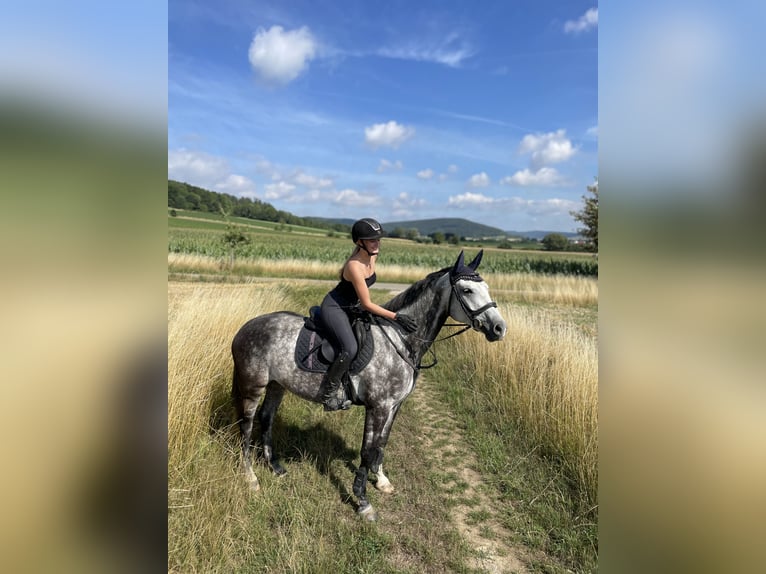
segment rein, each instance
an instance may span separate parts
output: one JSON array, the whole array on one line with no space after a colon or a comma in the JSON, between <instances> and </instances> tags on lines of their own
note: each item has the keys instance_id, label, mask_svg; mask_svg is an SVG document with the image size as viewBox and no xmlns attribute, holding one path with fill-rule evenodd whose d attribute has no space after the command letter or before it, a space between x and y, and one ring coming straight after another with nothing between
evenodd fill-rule
<instances>
[{"instance_id":1,"label":"rein","mask_svg":"<svg viewBox=\"0 0 766 574\"><path fill-rule=\"evenodd\" d=\"M410 357L405 357L380 323L380 318L398 328L394 321L377 316L371 315L375 323L380 327L384 335L392 345L399 356L417 372L422 369L432 368L438 364L438 359L432 345L427 350L433 355L433 361L430 365L415 364L412 357L413 353L402 334L398 330L400 339L408 348L410 352ZM475 310L470 309L466 304L456 286L457 279L452 282L452 287L450 297L454 295L467 317L473 322L477 316L490 308L497 307L497 303L492 301ZM456 332L441 338L431 340L419 339L422 342L432 343L440 342L459 335L472 328L472 324L458 323L446 323L441 327L462 327L462 329Z\"/></svg>"}]
</instances>

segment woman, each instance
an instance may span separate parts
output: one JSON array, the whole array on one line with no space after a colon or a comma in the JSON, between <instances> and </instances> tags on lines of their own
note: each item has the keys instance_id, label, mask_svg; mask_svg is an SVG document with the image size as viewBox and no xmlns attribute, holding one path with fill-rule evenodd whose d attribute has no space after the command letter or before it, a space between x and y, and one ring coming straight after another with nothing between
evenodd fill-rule
<instances>
[{"instance_id":1,"label":"woman","mask_svg":"<svg viewBox=\"0 0 766 574\"><path fill-rule=\"evenodd\" d=\"M365 218L354 223L352 227L352 239L355 245L354 250L343 266L340 273L340 282L325 297L321 305L321 316L325 327L330 335L337 354L334 362L329 368L326 375L327 387L323 398L325 411L348 409L351 405L343 390L342 381L358 351L358 346L346 310L357 306L371 313L398 322L409 332L416 330L416 324L410 316L388 310L372 302L370 298L369 288L376 280L375 266L380 246L380 239L386 233L375 219Z\"/></svg>"}]
</instances>

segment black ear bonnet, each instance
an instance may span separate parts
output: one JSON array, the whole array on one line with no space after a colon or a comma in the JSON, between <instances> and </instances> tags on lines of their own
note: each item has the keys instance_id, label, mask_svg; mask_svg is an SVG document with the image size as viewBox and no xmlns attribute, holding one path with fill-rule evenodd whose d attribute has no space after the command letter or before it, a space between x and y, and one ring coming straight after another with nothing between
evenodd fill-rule
<instances>
[{"instance_id":1,"label":"black ear bonnet","mask_svg":"<svg viewBox=\"0 0 766 574\"><path fill-rule=\"evenodd\" d=\"M484 280L476 271L480 263L483 256L483 250L481 250L474 259L467 266L464 261L464 253L462 250L454 266L450 272L450 282L454 285L457 281L462 280L476 281L479 282Z\"/></svg>"}]
</instances>

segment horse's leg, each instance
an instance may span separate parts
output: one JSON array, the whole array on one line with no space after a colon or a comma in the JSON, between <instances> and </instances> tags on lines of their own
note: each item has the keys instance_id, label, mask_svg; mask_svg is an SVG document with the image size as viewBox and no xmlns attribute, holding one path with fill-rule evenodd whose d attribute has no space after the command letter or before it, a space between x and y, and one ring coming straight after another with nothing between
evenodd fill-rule
<instances>
[{"instance_id":1,"label":"horse's leg","mask_svg":"<svg viewBox=\"0 0 766 574\"><path fill-rule=\"evenodd\" d=\"M253 459L252 452L254 444L253 435L253 423L259 401L266 387L248 386L252 396L243 396L240 378L235 367L233 378L232 394L239 421L242 457L242 463L245 476L252 490L257 491L261 488L252 467Z\"/></svg>"},{"instance_id":2,"label":"horse's leg","mask_svg":"<svg viewBox=\"0 0 766 574\"><path fill-rule=\"evenodd\" d=\"M376 472L377 478L374 485L377 490L386 494L393 494L395 490L393 486L386 475L384 474L383 467L384 450L388 440L395 419L401 405L401 403L394 407L389 423L385 425L382 431L379 444L380 454L379 466Z\"/></svg>"},{"instance_id":3,"label":"horse's leg","mask_svg":"<svg viewBox=\"0 0 766 574\"><path fill-rule=\"evenodd\" d=\"M284 396L285 389L275 381L271 381L268 386L265 397L258 414L261 431L261 438L264 457L268 462L274 473L279 476L286 474L286 470L282 467L273 451L272 440L272 431L274 418Z\"/></svg>"},{"instance_id":4,"label":"horse's leg","mask_svg":"<svg viewBox=\"0 0 766 574\"><path fill-rule=\"evenodd\" d=\"M387 438L397 410L399 405L393 408L382 407L366 410L364 437L360 454L361 461L359 468L356 472L352 490L359 500L357 513L368 520L373 521L377 518L376 512L367 499L366 492L366 485L369 471L376 473L380 471L383 455L383 446Z\"/></svg>"}]
</instances>

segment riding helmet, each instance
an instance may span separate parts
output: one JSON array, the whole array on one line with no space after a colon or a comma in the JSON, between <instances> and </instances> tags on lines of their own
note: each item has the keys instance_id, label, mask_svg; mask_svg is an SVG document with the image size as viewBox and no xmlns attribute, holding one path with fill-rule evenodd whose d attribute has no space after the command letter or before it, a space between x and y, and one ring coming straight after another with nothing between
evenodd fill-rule
<instances>
[{"instance_id":1,"label":"riding helmet","mask_svg":"<svg viewBox=\"0 0 766 574\"><path fill-rule=\"evenodd\" d=\"M364 218L355 222L352 227L352 239L354 243L361 239L363 240L378 239L386 235L386 234L379 222L371 218Z\"/></svg>"}]
</instances>

